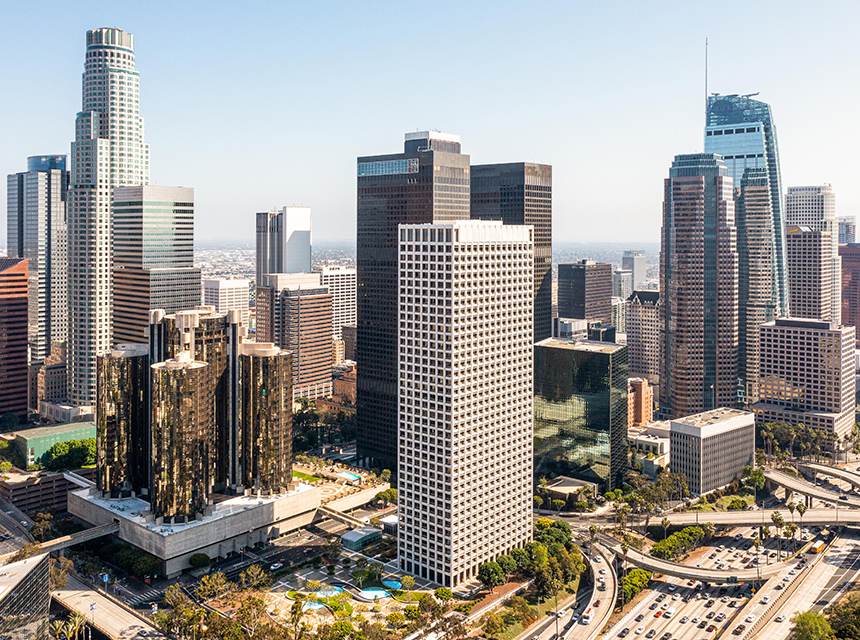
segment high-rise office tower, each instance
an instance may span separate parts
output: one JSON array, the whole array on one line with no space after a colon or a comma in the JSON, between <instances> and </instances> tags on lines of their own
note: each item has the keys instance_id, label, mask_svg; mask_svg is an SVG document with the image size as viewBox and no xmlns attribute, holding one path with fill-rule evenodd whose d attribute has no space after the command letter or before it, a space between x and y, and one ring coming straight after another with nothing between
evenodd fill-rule
<instances>
[{"instance_id":1,"label":"high-rise office tower","mask_svg":"<svg viewBox=\"0 0 860 640\"><path fill-rule=\"evenodd\" d=\"M854 426L855 404L855 327L841 327L831 322L797 318L773 320L761 327L759 401L752 406L758 424L773 422L795 425L801 424L818 430L826 447L841 449L847 443Z\"/></svg>"},{"instance_id":2,"label":"high-rise office tower","mask_svg":"<svg viewBox=\"0 0 860 640\"><path fill-rule=\"evenodd\" d=\"M267 286L257 288L256 302L257 308L257 339L273 343L292 352L292 372L293 394L295 398L302 397L312 399L330 396L332 387L333 344L332 325L332 295L327 288L320 285L321 273L300 274L269 274L266 278Z\"/></svg>"},{"instance_id":3,"label":"high-rise office tower","mask_svg":"<svg viewBox=\"0 0 860 640\"><path fill-rule=\"evenodd\" d=\"M357 164L357 330L356 358L359 372L357 383L357 450L359 461L379 467L395 470L397 457L397 383L398 297L397 274L398 253L397 226L401 223L432 223L468 219L470 210L470 157L462 153L459 136L433 131L406 133L403 153L359 157Z\"/></svg>"},{"instance_id":4,"label":"high-rise office tower","mask_svg":"<svg viewBox=\"0 0 860 640\"><path fill-rule=\"evenodd\" d=\"M513 163L478 165L471 165L471 219L490 220L501 220L504 224L533 225L535 258L534 289L534 342L552 336L552 169L550 165L520 162Z\"/></svg>"},{"instance_id":5,"label":"high-rise office tower","mask_svg":"<svg viewBox=\"0 0 860 640\"><path fill-rule=\"evenodd\" d=\"M627 299L625 298L613 296L611 299L612 314L611 323L617 333L622 334L626 333L626 313Z\"/></svg>"},{"instance_id":6,"label":"high-rise office tower","mask_svg":"<svg viewBox=\"0 0 860 640\"><path fill-rule=\"evenodd\" d=\"M486 221L461 221L399 226L398 399L398 559L401 570L447 586L456 586L476 576L480 564L527 543L531 539L533 328L533 233L532 228Z\"/></svg>"},{"instance_id":7,"label":"high-rise office tower","mask_svg":"<svg viewBox=\"0 0 860 640\"><path fill-rule=\"evenodd\" d=\"M647 290L645 291L636 291L628 298L625 310L625 327L627 340L629 367L631 377L641 377L647 379L652 386L658 386L660 377L660 313L659 309L660 295L658 291Z\"/></svg>"},{"instance_id":8,"label":"high-rise office tower","mask_svg":"<svg viewBox=\"0 0 860 640\"><path fill-rule=\"evenodd\" d=\"M832 317L834 302L832 270L834 264L831 258L833 246L829 231L816 231L807 226L791 225L787 228L786 239L790 293L790 307L795 317L839 322Z\"/></svg>"},{"instance_id":9,"label":"high-rise office tower","mask_svg":"<svg viewBox=\"0 0 860 640\"><path fill-rule=\"evenodd\" d=\"M775 318L776 304L776 290L773 283L773 220L767 172L763 169L747 169L742 176L735 203L739 268L738 292L739 332L738 367L739 388L743 394L741 402L746 405L757 401L759 350L759 326Z\"/></svg>"},{"instance_id":10,"label":"high-rise office tower","mask_svg":"<svg viewBox=\"0 0 860 640\"><path fill-rule=\"evenodd\" d=\"M661 295L661 365L660 387L661 407L672 417L688 415L723 406L734 406L737 402L738 318L738 261L732 179L722 159L717 155L706 153L676 156L665 181L660 263Z\"/></svg>"},{"instance_id":11,"label":"high-rise office tower","mask_svg":"<svg viewBox=\"0 0 860 640\"><path fill-rule=\"evenodd\" d=\"M645 378L632 377L628 379L628 410L627 427L644 426L650 423L653 418L653 389L649 383Z\"/></svg>"},{"instance_id":12,"label":"high-rise office tower","mask_svg":"<svg viewBox=\"0 0 860 640\"><path fill-rule=\"evenodd\" d=\"M786 258L784 236L786 224L782 206L782 186L776 129L770 105L753 98L757 94L743 95L714 95L708 96L704 144L705 153L721 155L734 185L739 186L745 170L749 168L765 170L770 191L773 220L773 279L776 289L777 315L787 316L789 311Z\"/></svg>"},{"instance_id":13,"label":"high-rise office tower","mask_svg":"<svg viewBox=\"0 0 860 640\"><path fill-rule=\"evenodd\" d=\"M791 308L791 316L796 317L812 317L831 320L841 324L841 260L838 253L839 235L839 226L836 216L835 195L830 184L813 186L789 187L785 197L786 226L796 225L806 227L814 231L827 232L830 242L827 259L832 263L829 270L831 281L831 310L828 316L807 316Z\"/></svg>"},{"instance_id":14,"label":"high-rise office tower","mask_svg":"<svg viewBox=\"0 0 860 640\"><path fill-rule=\"evenodd\" d=\"M612 273L612 296L622 298L626 300L633 292L633 270L623 269L615 269Z\"/></svg>"},{"instance_id":15,"label":"high-rise office tower","mask_svg":"<svg viewBox=\"0 0 860 640\"><path fill-rule=\"evenodd\" d=\"M337 266L324 266L320 272L320 284L327 288L332 297L332 328L334 338L338 340L342 339L342 329L343 325L354 326L356 322L356 270L353 268Z\"/></svg>"},{"instance_id":16,"label":"high-rise office tower","mask_svg":"<svg viewBox=\"0 0 860 640\"><path fill-rule=\"evenodd\" d=\"M243 490L258 494L270 495L285 492L292 479L292 354L269 343L261 342L248 342L239 345L238 370L238 381L236 393L238 428L238 446L239 484Z\"/></svg>"},{"instance_id":17,"label":"high-rise office tower","mask_svg":"<svg viewBox=\"0 0 860 640\"><path fill-rule=\"evenodd\" d=\"M113 216L113 340L117 343L141 343L146 341L150 311L160 309L168 313L195 308L201 304L201 271L194 267L194 190L186 187L149 186L117 187L114 191Z\"/></svg>"},{"instance_id":18,"label":"high-rise office tower","mask_svg":"<svg viewBox=\"0 0 860 640\"><path fill-rule=\"evenodd\" d=\"M842 323L847 326L852 326L860 330L860 244L851 243L839 247L842 271L841 276L841 283Z\"/></svg>"},{"instance_id":19,"label":"high-rise office tower","mask_svg":"<svg viewBox=\"0 0 860 640\"><path fill-rule=\"evenodd\" d=\"M29 285L28 262L27 258L0 257L0 415L11 414L19 418L26 417L28 406L28 289Z\"/></svg>"},{"instance_id":20,"label":"high-rise office tower","mask_svg":"<svg viewBox=\"0 0 860 640\"><path fill-rule=\"evenodd\" d=\"M97 437L97 486L101 492L112 497L128 496L133 492L138 495L148 494L150 457L149 408L150 358L147 344L119 345L109 353L97 358L97 396L96 415Z\"/></svg>"},{"instance_id":21,"label":"high-rise office tower","mask_svg":"<svg viewBox=\"0 0 860 640\"><path fill-rule=\"evenodd\" d=\"M576 318L610 323L612 318L611 300L612 294L612 265L604 263L598 263L591 260L582 260L572 264L558 264L558 317Z\"/></svg>"},{"instance_id":22,"label":"high-rise office tower","mask_svg":"<svg viewBox=\"0 0 860 640\"><path fill-rule=\"evenodd\" d=\"M840 245L845 244L850 244L855 243L856 231L856 218L853 216L841 216L837 218L838 224L838 241Z\"/></svg>"},{"instance_id":23,"label":"high-rise office tower","mask_svg":"<svg viewBox=\"0 0 860 640\"><path fill-rule=\"evenodd\" d=\"M66 198L70 175L66 169L66 155L32 156L27 159L27 171L9 175L7 179L7 254L11 257L27 258L30 278L29 337L31 362L40 363L50 354L52 344L66 342L68 310Z\"/></svg>"},{"instance_id":24,"label":"high-rise office tower","mask_svg":"<svg viewBox=\"0 0 860 640\"><path fill-rule=\"evenodd\" d=\"M263 285L266 274L275 273L287 273L310 272L312 247L311 228L311 211L309 207L285 206L280 209L256 213L256 286Z\"/></svg>"},{"instance_id":25,"label":"high-rise office tower","mask_svg":"<svg viewBox=\"0 0 860 640\"><path fill-rule=\"evenodd\" d=\"M645 255L643 251L637 250L625 250L622 257L622 269L631 271L633 280L632 286L633 290L640 290L644 288L647 274L647 269Z\"/></svg>"},{"instance_id":26,"label":"high-rise office tower","mask_svg":"<svg viewBox=\"0 0 860 640\"><path fill-rule=\"evenodd\" d=\"M112 272L111 219L113 189L118 186L146 185L149 180L149 148L144 142L143 120L140 115L139 75L136 68L132 34L116 28L98 28L87 32L85 69L83 74L82 107L76 118L75 139L71 146L71 172L68 198L69 316L69 346L68 350L69 400L76 405L93 405L96 392L96 357L108 352L111 346L112 296Z\"/></svg>"},{"instance_id":27,"label":"high-rise office tower","mask_svg":"<svg viewBox=\"0 0 860 640\"><path fill-rule=\"evenodd\" d=\"M250 284L249 279L233 278L205 278L203 282L203 304L212 306L219 313L225 313L235 309L241 313L243 324L247 324L249 316Z\"/></svg>"},{"instance_id":28,"label":"high-rise office tower","mask_svg":"<svg viewBox=\"0 0 860 640\"><path fill-rule=\"evenodd\" d=\"M180 523L195 519L204 513L211 503L215 482L216 460L216 443L212 391L207 363L195 360L189 351L181 351L176 357L152 365L151 433L152 477L151 509L153 514L167 522Z\"/></svg>"},{"instance_id":29,"label":"high-rise office tower","mask_svg":"<svg viewBox=\"0 0 860 640\"><path fill-rule=\"evenodd\" d=\"M534 348L535 365L534 394L534 463L536 476L564 475L596 483L604 491L620 487L627 469L628 383L629 372L626 346L613 343L588 340L563 340L552 338L537 343Z\"/></svg>"}]
</instances>

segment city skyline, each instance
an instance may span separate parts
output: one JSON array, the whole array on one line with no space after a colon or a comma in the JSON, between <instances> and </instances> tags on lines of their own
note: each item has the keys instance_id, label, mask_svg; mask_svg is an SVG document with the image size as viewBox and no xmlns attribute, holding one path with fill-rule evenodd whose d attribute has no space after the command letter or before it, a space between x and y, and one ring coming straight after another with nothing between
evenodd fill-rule
<instances>
[{"instance_id":1,"label":"city skyline","mask_svg":"<svg viewBox=\"0 0 860 640\"><path fill-rule=\"evenodd\" d=\"M831 4L822 29L807 34L792 7L775 16L763 7L744 7L749 23L722 26L707 20L704 6L668 20L662 7L636 18L641 30L631 30L621 6L579 9L559 6L541 34L517 31L524 9L503 5L490 16L473 7L443 6L450 15L449 39L460 59L474 59L475 72L445 79L445 90L430 96L391 88L408 73L424 73L429 84L443 80L444 69L411 43L436 36L431 26L417 25L409 8L377 14L343 4L336 15L321 15L311 8L270 8L246 17L217 6L209 13L182 6L169 24L143 10L56 7L50 14L12 7L0 49L9 55L25 45L29 54L10 69L10 86L21 85L47 67L52 69L52 83L29 83L28 100L3 106L7 120L16 122L0 157L10 174L30 155L68 153L73 131L67 115L78 110L81 32L98 25L119 25L135 35L139 68L147 79L141 91L141 111L147 115L147 141L153 144L153 183L193 185L199 194L200 244L254 235L252 213L292 201L314 208L319 241L348 239L355 225L354 159L375 140L428 126L461 134L475 164L524 160L552 164L556 175L554 235L557 240L656 240L660 214L659 170L677 153L701 151L704 113L702 41L710 37L710 89L724 93L761 93L779 124L784 186L830 182L839 194L838 215L853 215L860 207L860 191L852 185L848 155L859 134L847 126L848 106L856 102L856 87L841 81L845 61L856 57L858 44L847 37L846 25L855 23L856 6ZM653 159L623 172L626 186L609 204L600 198L601 187L612 188L601 169L613 158L630 152ZM750 66L741 43L764 15L773 29L755 31L768 64ZM520 99L508 91L504 78L527 65L532 89ZM816 92L799 92L791 79L814 72L820 81ZM831 106L831 117L805 127L823 96ZM239 110L246 115L229 136L211 136ZM279 28L301 23L286 48L280 47ZM384 53L399 47L413 52L407 67ZM229 22L233 47L211 47ZM375 80L365 87L359 71L372 62ZM52 47L32 47L29 34L39 31ZM668 109L674 126L642 126L643 122L663 122ZM334 47L321 33L343 33ZM278 96L298 93L305 99L278 102ZM793 46L801 35L807 45L801 50ZM194 17L194 33L181 27ZM530 62L536 55L546 62L536 68ZM614 24L612 34L600 29L602 24ZM265 63L253 65L255 55L264 55ZM532 56L519 56L517 49L533 51ZM360 32L373 41L355 40ZM673 75L660 73L671 65Z\"/></svg>"}]
</instances>

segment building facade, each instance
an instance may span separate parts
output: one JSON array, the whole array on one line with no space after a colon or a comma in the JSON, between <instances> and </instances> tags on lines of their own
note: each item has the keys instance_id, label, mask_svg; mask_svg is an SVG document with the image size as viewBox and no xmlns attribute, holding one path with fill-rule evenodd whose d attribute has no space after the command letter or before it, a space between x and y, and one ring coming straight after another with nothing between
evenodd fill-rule
<instances>
[{"instance_id":1,"label":"building facade","mask_svg":"<svg viewBox=\"0 0 860 640\"><path fill-rule=\"evenodd\" d=\"M841 327L834 323L808 319L777 319L761 327L759 401L753 407L758 424L780 422L793 425L801 424L818 430L826 448L841 450L851 434L854 425L855 397L855 328L850 326Z\"/></svg>"},{"instance_id":2,"label":"building facade","mask_svg":"<svg viewBox=\"0 0 860 640\"><path fill-rule=\"evenodd\" d=\"M433 223L470 219L470 157L462 153L459 136L433 131L406 133L403 153L359 157L357 163L357 330L356 359L360 373L357 384L357 443L358 459L366 464L382 468L397 469L397 377L398 239L397 228L399 224Z\"/></svg>"},{"instance_id":3,"label":"building facade","mask_svg":"<svg viewBox=\"0 0 860 640\"><path fill-rule=\"evenodd\" d=\"M661 291L661 347L660 406L670 416L682 416L737 403L738 315L738 264L732 179L720 156L705 153L676 156L665 183L660 265Z\"/></svg>"},{"instance_id":4,"label":"building facade","mask_svg":"<svg viewBox=\"0 0 860 640\"><path fill-rule=\"evenodd\" d=\"M626 300L633 292L633 270L623 269L615 269L612 273L612 296L622 298Z\"/></svg>"},{"instance_id":5,"label":"building facade","mask_svg":"<svg viewBox=\"0 0 860 640\"><path fill-rule=\"evenodd\" d=\"M50 354L53 343L64 343L67 338L68 314L68 272L66 206L69 175L66 166L66 155L51 156L32 156L27 159L27 171L9 175L7 179L7 256L27 258L30 278L29 339L31 363L41 363Z\"/></svg>"},{"instance_id":6,"label":"building facade","mask_svg":"<svg viewBox=\"0 0 860 640\"><path fill-rule=\"evenodd\" d=\"M311 272L312 248L311 227L311 211L309 207L286 206L279 209L256 213L256 286L264 283L265 276L271 273L286 273Z\"/></svg>"},{"instance_id":7,"label":"building facade","mask_svg":"<svg viewBox=\"0 0 860 640\"><path fill-rule=\"evenodd\" d=\"M553 338L537 343L534 348L535 365L534 380L534 471L536 477L561 475L595 483L604 491L620 487L627 469L628 369L627 348L619 344L586 340L562 340Z\"/></svg>"},{"instance_id":8,"label":"building facade","mask_svg":"<svg viewBox=\"0 0 860 640\"><path fill-rule=\"evenodd\" d=\"M833 318L833 280L831 272L834 264L831 258L832 250L832 243L829 232L812 230L809 226L790 225L786 231L786 240L791 310L799 318L805 318L838 321Z\"/></svg>"},{"instance_id":9,"label":"building facade","mask_svg":"<svg viewBox=\"0 0 860 640\"><path fill-rule=\"evenodd\" d=\"M0 415L10 414L22 419L26 417L28 409L29 372L28 367L28 329L29 283L28 260L24 258L0 257Z\"/></svg>"},{"instance_id":10,"label":"building facade","mask_svg":"<svg viewBox=\"0 0 860 640\"><path fill-rule=\"evenodd\" d=\"M532 355L534 283L533 230L529 227L482 221L459 222L400 226L399 234L398 447L398 559L401 570L446 586L456 586L477 576L480 564L529 542L532 529Z\"/></svg>"},{"instance_id":11,"label":"building facade","mask_svg":"<svg viewBox=\"0 0 860 640\"><path fill-rule=\"evenodd\" d=\"M0 578L0 638L12 640L42 640L49 637L51 594L49 571L51 559L49 554L38 554L33 556L4 565Z\"/></svg>"},{"instance_id":12,"label":"building facade","mask_svg":"<svg viewBox=\"0 0 860 640\"><path fill-rule=\"evenodd\" d=\"M356 270L352 268L339 266L324 266L320 272L320 285L326 287L332 296L332 328L334 340L342 340L342 326L354 326L356 322Z\"/></svg>"},{"instance_id":13,"label":"building facade","mask_svg":"<svg viewBox=\"0 0 860 640\"><path fill-rule=\"evenodd\" d=\"M773 218L767 174L764 169L746 169L741 179L740 188L736 192L737 241L739 264L738 299L739 325L738 358L738 377L741 406L746 406L758 400L759 329L761 325L774 319L776 310L776 290L773 280Z\"/></svg>"},{"instance_id":14,"label":"building facade","mask_svg":"<svg viewBox=\"0 0 860 640\"><path fill-rule=\"evenodd\" d=\"M552 305L552 168L549 164L519 163L471 165L471 190L470 219L489 220L501 220L504 224L523 225L532 225L534 229L534 258L535 262L534 285L534 342L551 337Z\"/></svg>"},{"instance_id":15,"label":"building facade","mask_svg":"<svg viewBox=\"0 0 860 640\"><path fill-rule=\"evenodd\" d=\"M117 187L114 191L113 216L113 343L144 343L147 339L150 310L159 309L171 313L200 306L201 296L201 271L194 267L194 190L186 187L147 186Z\"/></svg>"},{"instance_id":16,"label":"building facade","mask_svg":"<svg viewBox=\"0 0 860 640\"><path fill-rule=\"evenodd\" d=\"M838 241L840 245L845 244L850 244L856 242L856 217L852 216L840 216L837 218L838 226Z\"/></svg>"},{"instance_id":17,"label":"building facade","mask_svg":"<svg viewBox=\"0 0 860 640\"><path fill-rule=\"evenodd\" d=\"M203 304L211 306L219 313L226 313L233 310L239 311L242 316L242 322L247 325L249 317L250 281L246 279L236 278L205 278L203 282Z\"/></svg>"},{"instance_id":18,"label":"building facade","mask_svg":"<svg viewBox=\"0 0 860 640\"><path fill-rule=\"evenodd\" d=\"M644 252L640 250L625 250L622 256L622 269L631 272L633 280L632 286L632 290L639 290L643 289L647 279L647 266Z\"/></svg>"},{"instance_id":19,"label":"building facade","mask_svg":"<svg viewBox=\"0 0 860 640\"><path fill-rule=\"evenodd\" d=\"M783 195L776 128L770 104L754 99L755 95L714 95L708 96L704 144L705 154L720 154L735 187L739 185L746 169L765 169L771 200L773 219L773 280L776 287L777 315L784 316L789 314L787 265L784 238L786 224L782 204Z\"/></svg>"},{"instance_id":20,"label":"building facade","mask_svg":"<svg viewBox=\"0 0 860 640\"><path fill-rule=\"evenodd\" d=\"M842 271L841 294L842 313L841 318L844 325L857 328L860 321L860 244L850 243L839 247Z\"/></svg>"},{"instance_id":21,"label":"building facade","mask_svg":"<svg viewBox=\"0 0 860 640\"><path fill-rule=\"evenodd\" d=\"M754 464L755 452L755 418L752 413L731 408L719 408L702 413L672 420L670 426L670 467L672 471L685 476L691 495L698 496L724 487L734 480L742 478L744 467Z\"/></svg>"},{"instance_id":22,"label":"building facade","mask_svg":"<svg viewBox=\"0 0 860 640\"><path fill-rule=\"evenodd\" d=\"M647 379L652 386L659 384L660 372L660 295L658 291L637 291L633 292L627 301L625 308L625 326L627 341L630 376L635 377L642 377Z\"/></svg>"},{"instance_id":23,"label":"building facade","mask_svg":"<svg viewBox=\"0 0 860 640\"><path fill-rule=\"evenodd\" d=\"M653 390L647 379L642 378L633 377L628 379L628 416L627 427L645 426L653 420Z\"/></svg>"},{"instance_id":24,"label":"building facade","mask_svg":"<svg viewBox=\"0 0 860 640\"><path fill-rule=\"evenodd\" d=\"M558 316L566 318L578 318L610 324L612 319L611 299L613 290L612 279L612 265L603 263L599 263L589 260L583 260L574 264L558 264Z\"/></svg>"}]
</instances>

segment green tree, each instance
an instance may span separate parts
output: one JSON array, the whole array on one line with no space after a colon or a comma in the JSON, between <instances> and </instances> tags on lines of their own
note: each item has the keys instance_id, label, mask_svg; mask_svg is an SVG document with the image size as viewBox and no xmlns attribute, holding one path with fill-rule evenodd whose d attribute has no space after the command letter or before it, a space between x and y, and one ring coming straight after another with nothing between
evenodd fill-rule
<instances>
[{"instance_id":1,"label":"green tree","mask_svg":"<svg viewBox=\"0 0 860 640\"><path fill-rule=\"evenodd\" d=\"M50 470L57 471L71 470L94 465L96 461L96 445L95 438L72 440L55 443L44 455L43 460L44 467Z\"/></svg>"},{"instance_id":2,"label":"green tree","mask_svg":"<svg viewBox=\"0 0 860 640\"><path fill-rule=\"evenodd\" d=\"M400 578L402 588L405 590L412 590L415 586L415 579L410 575L405 575Z\"/></svg>"},{"instance_id":3,"label":"green tree","mask_svg":"<svg viewBox=\"0 0 860 640\"><path fill-rule=\"evenodd\" d=\"M406 618L404 614L398 611L396 611L389 614L386 618L386 622L388 626L394 629L398 629L404 626L406 622Z\"/></svg>"},{"instance_id":4,"label":"green tree","mask_svg":"<svg viewBox=\"0 0 860 640\"><path fill-rule=\"evenodd\" d=\"M440 587L434 590L434 594L437 599L443 602L449 602L453 598L453 594L451 589L446 587Z\"/></svg>"},{"instance_id":5,"label":"green tree","mask_svg":"<svg viewBox=\"0 0 860 640\"><path fill-rule=\"evenodd\" d=\"M46 512L37 512L33 519L33 525L30 531L31 535L37 540L43 542L49 539L53 536L53 515Z\"/></svg>"},{"instance_id":6,"label":"green tree","mask_svg":"<svg viewBox=\"0 0 860 640\"><path fill-rule=\"evenodd\" d=\"M671 522L667 519L669 518L664 517L661 521L661 526L663 530L663 539L667 538L667 533L668 529L671 525Z\"/></svg>"},{"instance_id":7,"label":"green tree","mask_svg":"<svg viewBox=\"0 0 860 640\"><path fill-rule=\"evenodd\" d=\"M493 561L483 563L479 567L478 577L483 586L492 592L496 586L504 584L505 580L505 576L504 572L497 562Z\"/></svg>"},{"instance_id":8,"label":"green tree","mask_svg":"<svg viewBox=\"0 0 860 640\"><path fill-rule=\"evenodd\" d=\"M496 613L489 613L484 616L482 623L482 628L485 636L492 639L497 638L504 632L506 625L502 617Z\"/></svg>"},{"instance_id":9,"label":"green tree","mask_svg":"<svg viewBox=\"0 0 860 640\"><path fill-rule=\"evenodd\" d=\"M380 475L380 479L384 482L389 482L392 476L392 474L391 470L386 468L387 469L383 469Z\"/></svg>"},{"instance_id":10,"label":"green tree","mask_svg":"<svg viewBox=\"0 0 860 640\"><path fill-rule=\"evenodd\" d=\"M835 640L836 637L830 624L827 619L823 614L812 611L797 613L792 619L793 625L793 637L797 640Z\"/></svg>"},{"instance_id":11,"label":"green tree","mask_svg":"<svg viewBox=\"0 0 860 640\"><path fill-rule=\"evenodd\" d=\"M565 500L559 499L553 499L551 502L552 507L558 512L561 512L562 508L564 508L565 504L566 504Z\"/></svg>"},{"instance_id":12,"label":"green tree","mask_svg":"<svg viewBox=\"0 0 860 640\"><path fill-rule=\"evenodd\" d=\"M828 617L835 636L841 640L860 640L860 596L852 595L845 600L831 607Z\"/></svg>"},{"instance_id":13,"label":"green tree","mask_svg":"<svg viewBox=\"0 0 860 640\"><path fill-rule=\"evenodd\" d=\"M233 588L234 584L228 580L223 572L218 571L203 576L199 582L196 590L198 597L204 601L213 599L230 592Z\"/></svg>"},{"instance_id":14,"label":"green tree","mask_svg":"<svg viewBox=\"0 0 860 640\"><path fill-rule=\"evenodd\" d=\"M502 554L495 560L503 570L505 574L509 576L514 574L517 570L517 564L511 555L506 554Z\"/></svg>"},{"instance_id":15,"label":"green tree","mask_svg":"<svg viewBox=\"0 0 860 640\"><path fill-rule=\"evenodd\" d=\"M533 498L534 507L539 510L543 505L544 503L544 499L539 495L534 495Z\"/></svg>"},{"instance_id":16,"label":"green tree","mask_svg":"<svg viewBox=\"0 0 860 640\"><path fill-rule=\"evenodd\" d=\"M239 574L239 583L243 589L262 589L271 585L271 575L257 563L250 565L250 566Z\"/></svg>"},{"instance_id":17,"label":"green tree","mask_svg":"<svg viewBox=\"0 0 860 640\"><path fill-rule=\"evenodd\" d=\"M783 527L784 527L785 523L783 516L777 510L771 514L771 518L777 530L778 553L777 558L778 560L781 559L782 553L782 540L781 536Z\"/></svg>"}]
</instances>

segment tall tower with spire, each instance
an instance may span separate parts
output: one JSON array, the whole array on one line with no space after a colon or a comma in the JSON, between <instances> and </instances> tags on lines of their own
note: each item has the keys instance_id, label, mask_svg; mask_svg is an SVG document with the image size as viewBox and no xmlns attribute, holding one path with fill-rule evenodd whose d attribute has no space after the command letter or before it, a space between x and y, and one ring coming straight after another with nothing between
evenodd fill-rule
<instances>
[{"instance_id":1,"label":"tall tower with spire","mask_svg":"<svg viewBox=\"0 0 860 640\"><path fill-rule=\"evenodd\" d=\"M86 54L82 85L82 109L76 116L75 139L71 145L71 171L68 204L69 311L68 394L70 401L77 405L92 405L95 399L96 383L96 357L108 352L111 347L112 196L115 187L145 185L149 183L149 147L145 144L143 121L140 115L140 97L139 74L136 68L133 35L118 28L104 27L89 30L86 35Z\"/></svg>"}]
</instances>

